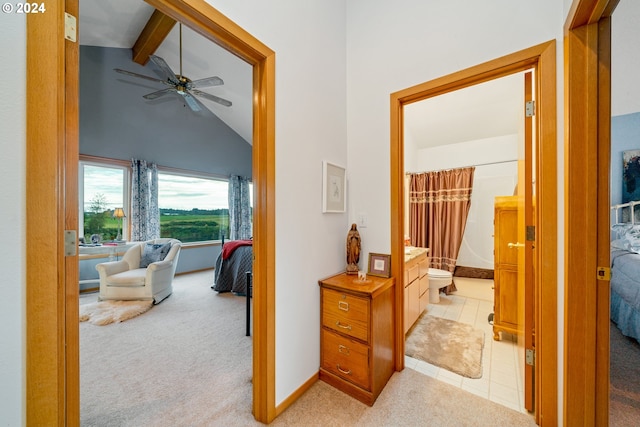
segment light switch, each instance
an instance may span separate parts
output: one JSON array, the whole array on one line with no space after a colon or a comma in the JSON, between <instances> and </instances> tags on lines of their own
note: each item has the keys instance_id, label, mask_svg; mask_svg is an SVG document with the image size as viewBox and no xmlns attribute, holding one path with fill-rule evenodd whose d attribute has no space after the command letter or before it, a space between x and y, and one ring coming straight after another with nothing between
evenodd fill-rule
<instances>
[{"instance_id":1,"label":"light switch","mask_svg":"<svg viewBox=\"0 0 640 427\"><path fill-rule=\"evenodd\" d=\"M365 214L359 214L357 220L357 224L359 228L366 228L367 226L367 215Z\"/></svg>"}]
</instances>

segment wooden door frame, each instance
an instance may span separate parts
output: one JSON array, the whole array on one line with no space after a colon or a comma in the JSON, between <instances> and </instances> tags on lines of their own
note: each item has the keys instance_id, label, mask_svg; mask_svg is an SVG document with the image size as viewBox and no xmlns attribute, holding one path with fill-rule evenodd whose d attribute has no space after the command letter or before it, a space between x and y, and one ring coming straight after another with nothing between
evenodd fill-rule
<instances>
[{"instance_id":1,"label":"wooden door frame","mask_svg":"<svg viewBox=\"0 0 640 427\"><path fill-rule=\"evenodd\" d=\"M65 9L77 17L78 0L60 0L47 3L47 13L27 15L27 22L27 242L38 242L26 246L26 420L28 425L79 425L79 358L77 256L64 256L64 229L77 229L77 218L67 216L74 209L65 209L66 198L77 200L77 174L72 163L78 159L78 108L77 75L65 74L67 60L70 71L78 68L77 44L64 40L64 15ZM254 269L253 414L257 421L268 423L276 417L275 392L275 312L270 308L275 306L275 53L240 27L202 0L147 0L153 6L253 65L253 168L255 200L254 211ZM54 233L55 239L41 239Z\"/></svg>"},{"instance_id":2,"label":"wooden door frame","mask_svg":"<svg viewBox=\"0 0 640 427\"><path fill-rule=\"evenodd\" d=\"M555 39L548 42L427 82L394 93L390 95L391 131L390 141L391 151L391 265L392 275L397 278L403 277L404 229L403 179L404 173L403 110L404 105L535 67L535 80L538 117L535 148L538 161L536 172L537 191L535 199L536 207L536 265L543 267L536 276L535 285L539 303L534 315L537 327L536 346L536 421L541 425L556 425L558 415L557 352L557 160L556 56ZM396 286L395 335L396 371L404 369L403 288L401 279Z\"/></svg>"},{"instance_id":3,"label":"wooden door frame","mask_svg":"<svg viewBox=\"0 0 640 427\"><path fill-rule=\"evenodd\" d=\"M565 330L564 353L564 425L608 426L609 384L609 280L597 280L596 270L598 266L610 267L610 202L609 177L611 140L610 136L611 116L611 16L619 0L574 0L565 24L565 180Z\"/></svg>"}]
</instances>

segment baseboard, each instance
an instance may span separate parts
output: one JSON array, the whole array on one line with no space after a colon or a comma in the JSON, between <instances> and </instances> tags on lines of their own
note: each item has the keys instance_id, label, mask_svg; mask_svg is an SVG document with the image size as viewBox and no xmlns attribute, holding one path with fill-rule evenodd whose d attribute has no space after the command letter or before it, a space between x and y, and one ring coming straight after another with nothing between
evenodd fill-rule
<instances>
[{"instance_id":1,"label":"baseboard","mask_svg":"<svg viewBox=\"0 0 640 427\"><path fill-rule=\"evenodd\" d=\"M289 396L281 403L276 407L276 417L282 413L290 406L302 396L319 378L319 372L317 372Z\"/></svg>"},{"instance_id":2,"label":"baseboard","mask_svg":"<svg viewBox=\"0 0 640 427\"><path fill-rule=\"evenodd\" d=\"M214 271L214 267L206 267L206 268L191 270L186 271L178 272L175 273L175 276L178 276L187 274L196 273L207 271Z\"/></svg>"},{"instance_id":3,"label":"baseboard","mask_svg":"<svg viewBox=\"0 0 640 427\"><path fill-rule=\"evenodd\" d=\"M455 266L454 277L480 278L481 279L494 279L494 270L481 268L460 266Z\"/></svg>"}]
</instances>

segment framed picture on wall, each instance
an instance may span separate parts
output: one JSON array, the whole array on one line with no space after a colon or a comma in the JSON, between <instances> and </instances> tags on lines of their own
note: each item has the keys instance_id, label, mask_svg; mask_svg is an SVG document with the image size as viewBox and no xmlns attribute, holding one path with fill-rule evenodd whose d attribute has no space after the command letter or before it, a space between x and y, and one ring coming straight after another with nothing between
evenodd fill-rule
<instances>
[{"instance_id":1,"label":"framed picture on wall","mask_svg":"<svg viewBox=\"0 0 640 427\"><path fill-rule=\"evenodd\" d=\"M346 172L345 168L339 166L325 161L323 161L323 188L322 192L323 202L323 213L341 213L346 211Z\"/></svg>"},{"instance_id":2,"label":"framed picture on wall","mask_svg":"<svg viewBox=\"0 0 640 427\"><path fill-rule=\"evenodd\" d=\"M640 200L640 149L623 151L623 172L622 183L623 187L622 192L622 203L626 203L630 201Z\"/></svg>"}]
</instances>

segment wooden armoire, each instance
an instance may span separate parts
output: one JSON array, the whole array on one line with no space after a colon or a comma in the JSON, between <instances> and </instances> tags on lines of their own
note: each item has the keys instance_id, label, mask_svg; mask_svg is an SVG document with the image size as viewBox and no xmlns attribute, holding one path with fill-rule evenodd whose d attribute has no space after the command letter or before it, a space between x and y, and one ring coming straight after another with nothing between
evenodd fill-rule
<instances>
[{"instance_id":1,"label":"wooden armoire","mask_svg":"<svg viewBox=\"0 0 640 427\"><path fill-rule=\"evenodd\" d=\"M518 324L518 235L517 231L518 215L517 196L499 196L495 198L494 211L494 319L493 327L494 340L500 340L500 331L517 334Z\"/></svg>"}]
</instances>

